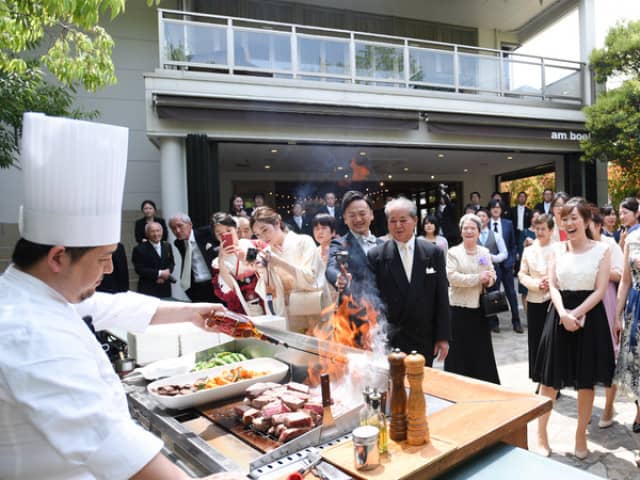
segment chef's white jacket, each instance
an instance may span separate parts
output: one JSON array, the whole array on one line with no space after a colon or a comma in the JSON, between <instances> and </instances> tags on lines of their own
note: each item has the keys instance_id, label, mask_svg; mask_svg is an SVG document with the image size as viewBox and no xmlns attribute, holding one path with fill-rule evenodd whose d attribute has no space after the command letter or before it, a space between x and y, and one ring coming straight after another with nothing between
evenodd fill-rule
<instances>
[{"instance_id":1,"label":"chef's white jacket","mask_svg":"<svg viewBox=\"0 0 640 480\"><path fill-rule=\"evenodd\" d=\"M0 479L127 479L140 470L160 451L162 444L160 440L134 423L129 414L124 390L106 355L80 316L92 314L96 330L117 327L143 332L160 303L157 299L131 292L114 295L97 293L81 305L72 306L57 292L36 278L10 266L0 278Z\"/></svg>"}]
</instances>

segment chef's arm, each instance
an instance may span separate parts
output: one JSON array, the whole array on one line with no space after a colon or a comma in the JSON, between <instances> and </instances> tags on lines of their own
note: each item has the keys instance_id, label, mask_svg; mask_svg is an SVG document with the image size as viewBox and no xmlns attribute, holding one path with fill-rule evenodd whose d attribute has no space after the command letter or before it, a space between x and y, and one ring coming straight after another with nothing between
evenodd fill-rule
<instances>
[{"instance_id":1,"label":"chef's arm","mask_svg":"<svg viewBox=\"0 0 640 480\"><path fill-rule=\"evenodd\" d=\"M130 479L134 480L191 480L191 478L165 457L159 453L153 459ZM246 479L246 476L236 472L222 472L205 477L201 477L205 480L235 480Z\"/></svg>"},{"instance_id":2,"label":"chef's arm","mask_svg":"<svg viewBox=\"0 0 640 480\"><path fill-rule=\"evenodd\" d=\"M205 329L205 319L212 317L213 312L224 310L223 304L205 303L189 303L164 301L159 303L150 323L155 325L159 324L174 323L190 322L201 328Z\"/></svg>"}]
</instances>

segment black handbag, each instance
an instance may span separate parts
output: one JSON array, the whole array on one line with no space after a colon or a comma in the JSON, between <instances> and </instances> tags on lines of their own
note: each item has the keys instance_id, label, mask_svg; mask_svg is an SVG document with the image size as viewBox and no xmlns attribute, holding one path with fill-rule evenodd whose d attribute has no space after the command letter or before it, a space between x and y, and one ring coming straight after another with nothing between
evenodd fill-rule
<instances>
[{"instance_id":1,"label":"black handbag","mask_svg":"<svg viewBox=\"0 0 640 480\"><path fill-rule=\"evenodd\" d=\"M505 293L499 290L495 290L491 291L484 291L480 296L480 307L482 312L485 317L490 317L502 312L509 311L509 306Z\"/></svg>"}]
</instances>

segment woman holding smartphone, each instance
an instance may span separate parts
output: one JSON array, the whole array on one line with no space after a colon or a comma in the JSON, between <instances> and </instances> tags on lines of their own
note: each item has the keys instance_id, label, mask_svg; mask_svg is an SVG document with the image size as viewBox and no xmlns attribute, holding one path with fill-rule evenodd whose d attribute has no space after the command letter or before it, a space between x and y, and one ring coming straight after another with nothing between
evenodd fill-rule
<instances>
[{"instance_id":1,"label":"woman holding smartphone","mask_svg":"<svg viewBox=\"0 0 640 480\"><path fill-rule=\"evenodd\" d=\"M255 240L238 239L236 222L230 214L219 212L212 215L212 223L215 235L220 244L218 257L212 261L213 274L212 281L214 292L226 305L229 310L251 316L265 315L265 302L256 291L258 279L255 264L258 248L264 245Z\"/></svg>"}]
</instances>

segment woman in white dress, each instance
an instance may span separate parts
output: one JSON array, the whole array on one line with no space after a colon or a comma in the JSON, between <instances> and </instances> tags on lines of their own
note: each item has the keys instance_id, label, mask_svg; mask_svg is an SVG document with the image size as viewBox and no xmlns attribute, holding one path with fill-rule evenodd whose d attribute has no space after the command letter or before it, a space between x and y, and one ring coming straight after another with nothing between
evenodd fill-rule
<instances>
[{"instance_id":1,"label":"woman in white dress","mask_svg":"<svg viewBox=\"0 0 640 480\"><path fill-rule=\"evenodd\" d=\"M541 383L540 393L553 401L561 387L573 386L578 392L578 417L575 438L575 456L582 460L588 456L586 431L592 412L595 384L611 387L614 368L613 348L606 313L602 302L609 282L611 255L610 249L606 243L589 240L586 232L591 219L591 210L583 199L573 198L565 204L561 216L568 241L555 243L549 261L549 288L553 305L544 327L533 372L533 380ZM538 433L538 445L543 455L550 455L547 431L550 412L539 418Z\"/></svg>"},{"instance_id":2,"label":"woman in white dress","mask_svg":"<svg viewBox=\"0 0 640 480\"><path fill-rule=\"evenodd\" d=\"M307 235L300 235L289 231L279 215L272 208L264 206L256 209L251 216L251 226L256 237L269 245L258 254L260 261L264 267L259 269L259 278L256 290L267 302L274 314L286 317L288 329L299 333L303 333L313 329L320 318L322 290L324 285L324 277L320 274L324 268L321 257L312 238Z\"/></svg>"}]
</instances>

